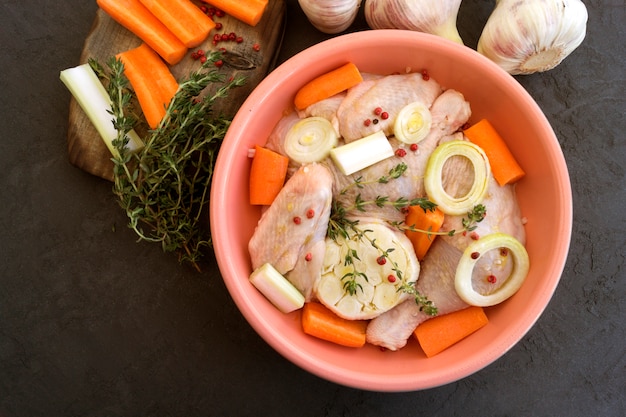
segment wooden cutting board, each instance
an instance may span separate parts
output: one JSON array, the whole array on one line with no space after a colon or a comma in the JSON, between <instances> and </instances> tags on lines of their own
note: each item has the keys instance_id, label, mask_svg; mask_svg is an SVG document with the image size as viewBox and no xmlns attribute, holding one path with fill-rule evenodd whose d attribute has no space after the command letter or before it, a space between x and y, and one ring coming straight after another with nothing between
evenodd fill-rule
<instances>
[{"instance_id":1,"label":"wooden cutting board","mask_svg":"<svg viewBox=\"0 0 626 417\"><path fill-rule=\"evenodd\" d=\"M286 6L284 0L271 0L260 22L253 27L228 16L213 18L224 26L221 30L213 30L204 44L190 51L182 61L171 68L173 75L179 80L184 79L192 71L200 66L200 62L191 58L191 53L199 48L208 51L224 47L227 51L224 66L219 70L225 74L227 80L231 76L244 76L248 80L244 86L231 91L226 99L222 100L219 106L214 106L214 113L232 117L251 92L273 67L282 41ZM68 145L69 160L75 166L93 175L113 181L113 165L110 152L85 114L76 101L72 97L69 110ZM91 30L85 41L79 63L86 63L89 58L94 58L104 65L108 59L116 54L140 45L141 40L112 19L99 8ZM213 44L213 35L233 32L244 39L242 43L231 41L219 42L217 46ZM257 51L255 45L261 47Z\"/></svg>"}]
</instances>

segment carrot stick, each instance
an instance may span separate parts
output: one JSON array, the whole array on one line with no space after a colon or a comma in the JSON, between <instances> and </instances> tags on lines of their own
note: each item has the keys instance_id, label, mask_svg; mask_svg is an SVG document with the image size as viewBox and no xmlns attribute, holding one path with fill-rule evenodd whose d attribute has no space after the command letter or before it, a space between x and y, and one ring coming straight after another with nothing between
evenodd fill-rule
<instances>
[{"instance_id":1,"label":"carrot stick","mask_svg":"<svg viewBox=\"0 0 626 417\"><path fill-rule=\"evenodd\" d=\"M483 149L488 158L494 177L501 186L515 182L523 177L525 173L517 162L504 141L488 120L483 119L478 122L464 131L465 136L472 142Z\"/></svg>"},{"instance_id":2,"label":"carrot stick","mask_svg":"<svg viewBox=\"0 0 626 417\"><path fill-rule=\"evenodd\" d=\"M424 231L433 232L438 232L443 224L444 218L444 214L439 208L435 208L434 211L426 210L417 205L408 207L408 212L405 218L405 224L410 227ZM412 243L417 256L421 262L432 244L437 235L430 234L425 232L408 230L404 233Z\"/></svg>"},{"instance_id":3,"label":"carrot stick","mask_svg":"<svg viewBox=\"0 0 626 417\"><path fill-rule=\"evenodd\" d=\"M421 324L415 329L414 334L427 357L432 357L473 333L484 326L488 323L488 319L482 307L469 306L471 307L451 313L433 318L426 321Z\"/></svg>"},{"instance_id":4,"label":"carrot stick","mask_svg":"<svg viewBox=\"0 0 626 417\"><path fill-rule=\"evenodd\" d=\"M192 48L201 44L208 36L210 31L216 26L213 20L198 7L189 0L140 0L141 3L152 13L188 48Z\"/></svg>"},{"instance_id":5,"label":"carrot stick","mask_svg":"<svg viewBox=\"0 0 626 417\"><path fill-rule=\"evenodd\" d=\"M348 63L344 65L318 77L305 84L296 94L294 102L297 109L300 110L304 109L310 105L346 90L361 82L363 79L359 70L353 63Z\"/></svg>"},{"instance_id":6,"label":"carrot stick","mask_svg":"<svg viewBox=\"0 0 626 417\"><path fill-rule=\"evenodd\" d=\"M323 305L316 302L309 302L304 305L302 312L301 321L304 332L312 336L344 346L351 347L360 347L365 346L367 321L361 320L349 320L339 317Z\"/></svg>"},{"instance_id":7,"label":"carrot stick","mask_svg":"<svg viewBox=\"0 0 626 417\"><path fill-rule=\"evenodd\" d=\"M121 25L130 31L146 43L160 55L165 61L171 65L178 63L185 55L187 51L187 47L160 21L138 0L97 0L98 6L102 9Z\"/></svg>"},{"instance_id":8,"label":"carrot stick","mask_svg":"<svg viewBox=\"0 0 626 417\"><path fill-rule=\"evenodd\" d=\"M166 108L178 89L178 84L168 67L156 53L147 44L143 43L138 47L121 53L117 55L124 65L124 73L134 90L148 125L153 129L158 126L166 112Z\"/></svg>"},{"instance_id":9,"label":"carrot stick","mask_svg":"<svg viewBox=\"0 0 626 417\"><path fill-rule=\"evenodd\" d=\"M267 6L269 0L202 0L202 1L215 7L221 10L227 14L251 26L255 26L260 21Z\"/></svg>"},{"instance_id":10,"label":"carrot stick","mask_svg":"<svg viewBox=\"0 0 626 417\"><path fill-rule=\"evenodd\" d=\"M249 192L250 204L255 205L271 205L283 186L285 181L289 161L288 157L257 145L255 151L250 171Z\"/></svg>"}]
</instances>

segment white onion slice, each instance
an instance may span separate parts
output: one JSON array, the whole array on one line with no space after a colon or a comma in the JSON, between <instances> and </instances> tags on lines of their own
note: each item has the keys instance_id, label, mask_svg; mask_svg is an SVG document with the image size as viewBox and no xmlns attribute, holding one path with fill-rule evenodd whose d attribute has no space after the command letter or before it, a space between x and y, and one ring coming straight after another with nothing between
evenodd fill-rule
<instances>
[{"instance_id":1,"label":"white onion slice","mask_svg":"<svg viewBox=\"0 0 626 417\"><path fill-rule=\"evenodd\" d=\"M285 141L285 151L291 160L302 164L316 162L323 160L328 156L331 149L338 145L338 135L331 123L327 119L320 117L309 117L300 120L293 125L288 132Z\"/></svg>"},{"instance_id":2,"label":"white onion slice","mask_svg":"<svg viewBox=\"0 0 626 417\"><path fill-rule=\"evenodd\" d=\"M468 304L475 306L487 307L501 303L517 292L523 283L528 273L530 265L528 254L523 244L510 235L503 233L495 233L484 236L470 244L465 250L457 267L455 277L455 289L460 298ZM489 294L481 294L474 289L472 283L472 271L482 255L490 250L504 248L508 249L509 256L512 256L514 265L511 273L504 284L494 292Z\"/></svg>"},{"instance_id":3,"label":"white onion slice","mask_svg":"<svg viewBox=\"0 0 626 417\"><path fill-rule=\"evenodd\" d=\"M454 140L443 144L436 148L430 157L427 166L424 181L424 187L431 201L437 204L445 214L454 215L462 215L472 210L474 206L480 203L486 194L490 172L490 166L487 156L481 148L471 142L462 140ZM454 156L464 156L471 162L474 172L474 181L468 193L460 197L453 197L445 191L442 181L442 171L447 160Z\"/></svg>"},{"instance_id":4,"label":"white onion slice","mask_svg":"<svg viewBox=\"0 0 626 417\"><path fill-rule=\"evenodd\" d=\"M431 128L432 122L431 114L428 108L422 102L413 102L402 108L398 114L394 122L394 136L402 142L409 144L414 144L423 140L428 134Z\"/></svg>"}]
</instances>

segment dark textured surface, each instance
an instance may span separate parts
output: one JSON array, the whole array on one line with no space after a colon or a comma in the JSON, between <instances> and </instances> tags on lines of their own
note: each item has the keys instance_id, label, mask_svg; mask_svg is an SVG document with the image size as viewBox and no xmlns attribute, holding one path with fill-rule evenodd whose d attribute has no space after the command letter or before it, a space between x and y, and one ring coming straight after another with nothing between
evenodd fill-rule
<instances>
[{"instance_id":1,"label":"dark textured surface","mask_svg":"<svg viewBox=\"0 0 626 417\"><path fill-rule=\"evenodd\" d=\"M626 274L624 268L626 184L624 53L626 14L623 0L586 1L589 11L588 35L583 45L553 71L518 78L541 106L556 131L570 170L574 199L574 223L571 249L562 279L549 306L531 331L500 360L464 380L428 391L388 394L361 391L339 386L306 373L276 354L245 322L231 300L212 261L203 275L181 267L157 246L137 243L112 195L110 184L74 168L67 161L66 142L69 94L58 79L59 71L76 63L95 14L95 1L73 0L58 2L2 0L0 34L1 78L0 159L0 416L255 416L259 415L310 416L530 416L625 416L626 358L625 318ZM289 19L281 61L325 37L309 26L294 0L287 1ZM464 0L459 19L460 34L469 46L474 46L494 1ZM364 28L362 16L352 29Z\"/></svg>"}]
</instances>

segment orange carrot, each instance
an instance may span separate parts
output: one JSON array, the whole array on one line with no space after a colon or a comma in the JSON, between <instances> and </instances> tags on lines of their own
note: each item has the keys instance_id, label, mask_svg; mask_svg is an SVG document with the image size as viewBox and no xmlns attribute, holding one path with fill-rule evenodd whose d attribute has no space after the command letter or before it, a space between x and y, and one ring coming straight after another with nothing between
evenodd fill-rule
<instances>
[{"instance_id":1,"label":"orange carrot","mask_svg":"<svg viewBox=\"0 0 626 417\"><path fill-rule=\"evenodd\" d=\"M284 156L266 148L256 145L250 172L249 191L250 204L255 205L270 205L274 200L283 186L285 181L289 161L288 157Z\"/></svg>"},{"instance_id":2,"label":"orange carrot","mask_svg":"<svg viewBox=\"0 0 626 417\"><path fill-rule=\"evenodd\" d=\"M350 62L336 69L317 77L306 84L297 92L294 102L297 109L302 110L310 105L346 90L354 86L363 80L361 74L356 65Z\"/></svg>"},{"instance_id":3,"label":"orange carrot","mask_svg":"<svg viewBox=\"0 0 626 417\"><path fill-rule=\"evenodd\" d=\"M473 333L484 326L488 323L488 319L482 307L471 306L462 310L432 318L422 323L415 329L414 334L427 357L432 357Z\"/></svg>"},{"instance_id":4,"label":"orange carrot","mask_svg":"<svg viewBox=\"0 0 626 417\"><path fill-rule=\"evenodd\" d=\"M444 214L439 208L435 208L434 211L426 210L417 205L408 207L408 212L405 218L405 224L409 227L434 233L439 231L444 221ZM432 244L437 235L426 233L419 231L413 231L407 230L405 233L412 243L417 256L421 262Z\"/></svg>"},{"instance_id":5,"label":"orange carrot","mask_svg":"<svg viewBox=\"0 0 626 417\"><path fill-rule=\"evenodd\" d=\"M208 36L210 31L216 26L213 20L198 7L189 0L140 0L143 5L152 13L188 48L192 48L201 44Z\"/></svg>"},{"instance_id":6,"label":"orange carrot","mask_svg":"<svg viewBox=\"0 0 626 417\"><path fill-rule=\"evenodd\" d=\"M366 341L366 333L367 321L361 320L350 320L344 319L336 315L322 304L315 302L309 302L304 305L302 312L301 321L303 330L306 334L347 347L363 347Z\"/></svg>"},{"instance_id":7,"label":"orange carrot","mask_svg":"<svg viewBox=\"0 0 626 417\"><path fill-rule=\"evenodd\" d=\"M98 6L102 9L121 25L133 33L145 42L153 49L167 62L171 65L178 63L187 53L187 47L168 29L138 0L97 0Z\"/></svg>"},{"instance_id":8,"label":"orange carrot","mask_svg":"<svg viewBox=\"0 0 626 417\"><path fill-rule=\"evenodd\" d=\"M166 108L178 89L178 84L168 67L156 53L147 44L143 43L138 47L121 53L117 55L124 65L124 73L134 90L148 125L153 129L158 126L166 112Z\"/></svg>"},{"instance_id":9,"label":"orange carrot","mask_svg":"<svg viewBox=\"0 0 626 417\"><path fill-rule=\"evenodd\" d=\"M223 11L227 14L251 26L255 26L260 21L267 6L269 0L201 0Z\"/></svg>"},{"instance_id":10,"label":"orange carrot","mask_svg":"<svg viewBox=\"0 0 626 417\"><path fill-rule=\"evenodd\" d=\"M516 182L526 174L519 165L504 141L488 120L483 119L478 122L464 131L465 136L472 142L483 149L488 158L494 177L501 186Z\"/></svg>"}]
</instances>

